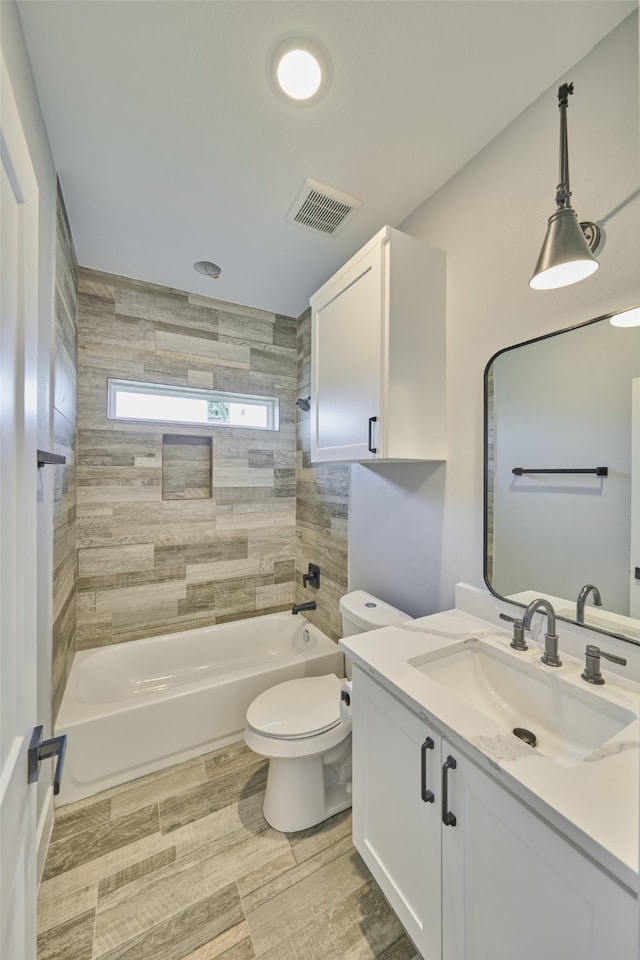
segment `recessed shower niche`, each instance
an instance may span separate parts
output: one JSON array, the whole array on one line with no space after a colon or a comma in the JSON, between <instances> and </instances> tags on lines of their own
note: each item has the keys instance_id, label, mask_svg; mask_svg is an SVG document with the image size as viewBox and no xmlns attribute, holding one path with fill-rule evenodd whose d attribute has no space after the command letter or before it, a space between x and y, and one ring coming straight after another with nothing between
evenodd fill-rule
<instances>
[{"instance_id":1,"label":"recessed shower niche","mask_svg":"<svg viewBox=\"0 0 640 960\"><path fill-rule=\"evenodd\" d=\"M162 439L162 500L212 499L212 437L163 434Z\"/></svg>"}]
</instances>

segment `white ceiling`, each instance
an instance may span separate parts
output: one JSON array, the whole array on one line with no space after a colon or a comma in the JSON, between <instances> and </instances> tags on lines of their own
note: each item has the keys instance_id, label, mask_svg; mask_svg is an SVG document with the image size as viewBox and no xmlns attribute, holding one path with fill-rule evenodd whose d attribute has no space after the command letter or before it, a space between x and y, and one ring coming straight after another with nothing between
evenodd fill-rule
<instances>
[{"instance_id":1,"label":"white ceiling","mask_svg":"<svg viewBox=\"0 0 640 960\"><path fill-rule=\"evenodd\" d=\"M632 0L320 0L19 0L18 6L56 167L59 172L80 265L296 316L307 306L309 295L384 224L398 225L638 5ZM306 106L286 103L274 92L268 72L269 53L284 37L310 36L326 50L331 64L331 83L324 97ZM315 234L283 219L307 176L359 197L364 205L336 237ZM224 269L217 282L195 273L193 262L212 259ZM549 97L550 122L555 123L555 99Z\"/></svg>"}]
</instances>

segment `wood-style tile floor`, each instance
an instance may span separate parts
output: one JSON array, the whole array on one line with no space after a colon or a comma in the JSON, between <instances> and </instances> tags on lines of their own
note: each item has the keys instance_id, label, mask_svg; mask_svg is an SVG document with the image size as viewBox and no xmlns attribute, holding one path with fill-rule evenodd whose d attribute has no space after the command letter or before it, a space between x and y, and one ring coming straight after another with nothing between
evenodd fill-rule
<instances>
[{"instance_id":1,"label":"wood-style tile floor","mask_svg":"<svg viewBox=\"0 0 640 960\"><path fill-rule=\"evenodd\" d=\"M262 810L267 764L240 743L58 809L38 900L38 960L251 960L258 957L262 960L419 960L414 949L352 844L350 811L340 814L314 828L291 834L276 833L263 819Z\"/></svg>"}]
</instances>

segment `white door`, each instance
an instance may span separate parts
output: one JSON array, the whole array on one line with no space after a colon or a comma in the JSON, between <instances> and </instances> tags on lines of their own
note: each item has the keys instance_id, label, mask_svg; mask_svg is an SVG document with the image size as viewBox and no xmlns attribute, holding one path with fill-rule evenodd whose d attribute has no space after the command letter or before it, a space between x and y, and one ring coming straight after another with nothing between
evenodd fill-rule
<instances>
[{"instance_id":1,"label":"white door","mask_svg":"<svg viewBox=\"0 0 640 960\"><path fill-rule=\"evenodd\" d=\"M640 577L636 577L636 571L640 574L640 379L633 379L632 384L632 409L631 468L631 546L630 569L630 617L640 620Z\"/></svg>"},{"instance_id":2,"label":"white door","mask_svg":"<svg viewBox=\"0 0 640 960\"><path fill-rule=\"evenodd\" d=\"M36 847L36 784L27 785L27 752L36 719L36 485L38 214L38 188L4 59L1 65L1 185L0 208L1 231L0 404L0 957L4 960L31 960L35 957Z\"/></svg>"},{"instance_id":3,"label":"white door","mask_svg":"<svg viewBox=\"0 0 640 960\"><path fill-rule=\"evenodd\" d=\"M440 841L440 738L421 720L354 665L353 672L353 842L424 960L439 960L441 952Z\"/></svg>"},{"instance_id":4,"label":"white door","mask_svg":"<svg viewBox=\"0 0 640 960\"><path fill-rule=\"evenodd\" d=\"M442 826L443 960L606 960L637 960L637 899L605 873L445 740L442 744L443 763L451 755L457 765L447 773L447 810L455 817L455 824Z\"/></svg>"},{"instance_id":5,"label":"white door","mask_svg":"<svg viewBox=\"0 0 640 960\"><path fill-rule=\"evenodd\" d=\"M384 321L383 313L384 295L383 244L377 244L342 275L312 304L312 377L311 459L315 461L330 460L371 460L381 455L381 394Z\"/></svg>"}]
</instances>

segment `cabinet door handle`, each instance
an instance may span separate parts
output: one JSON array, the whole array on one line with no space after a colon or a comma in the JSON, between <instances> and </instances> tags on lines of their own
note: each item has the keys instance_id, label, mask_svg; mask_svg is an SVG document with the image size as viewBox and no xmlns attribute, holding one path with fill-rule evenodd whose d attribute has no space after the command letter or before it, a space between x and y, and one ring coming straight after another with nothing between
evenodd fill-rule
<instances>
[{"instance_id":1,"label":"cabinet door handle","mask_svg":"<svg viewBox=\"0 0 640 960\"><path fill-rule=\"evenodd\" d=\"M435 747L434 741L431 737L427 737L421 747L421 798L424 803L433 803L435 798L432 790L428 789L426 785L427 773L427 751Z\"/></svg>"},{"instance_id":2,"label":"cabinet door handle","mask_svg":"<svg viewBox=\"0 0 640 960\"><path fill-rule=\"evenodd\" d=\"M457 821L455 816L452 812L448 810L448 770L456 770L457 764L456 759L449 755L443 765L442 772L442 822L448 826L455 826Z\"/></svg>"},{"instance_id":3,"label":"cabinet door handle","mask_svg":"<svg viewBox=\"0 0 640 960\"><path fill-rule=\"evenodd\" d=\"M368 423L368 448L369 452L376 453L379 451L372 446L372 437L373 423L378 421L378 416L374 416L369 418Z\"/></svg>"}]
</instances>

